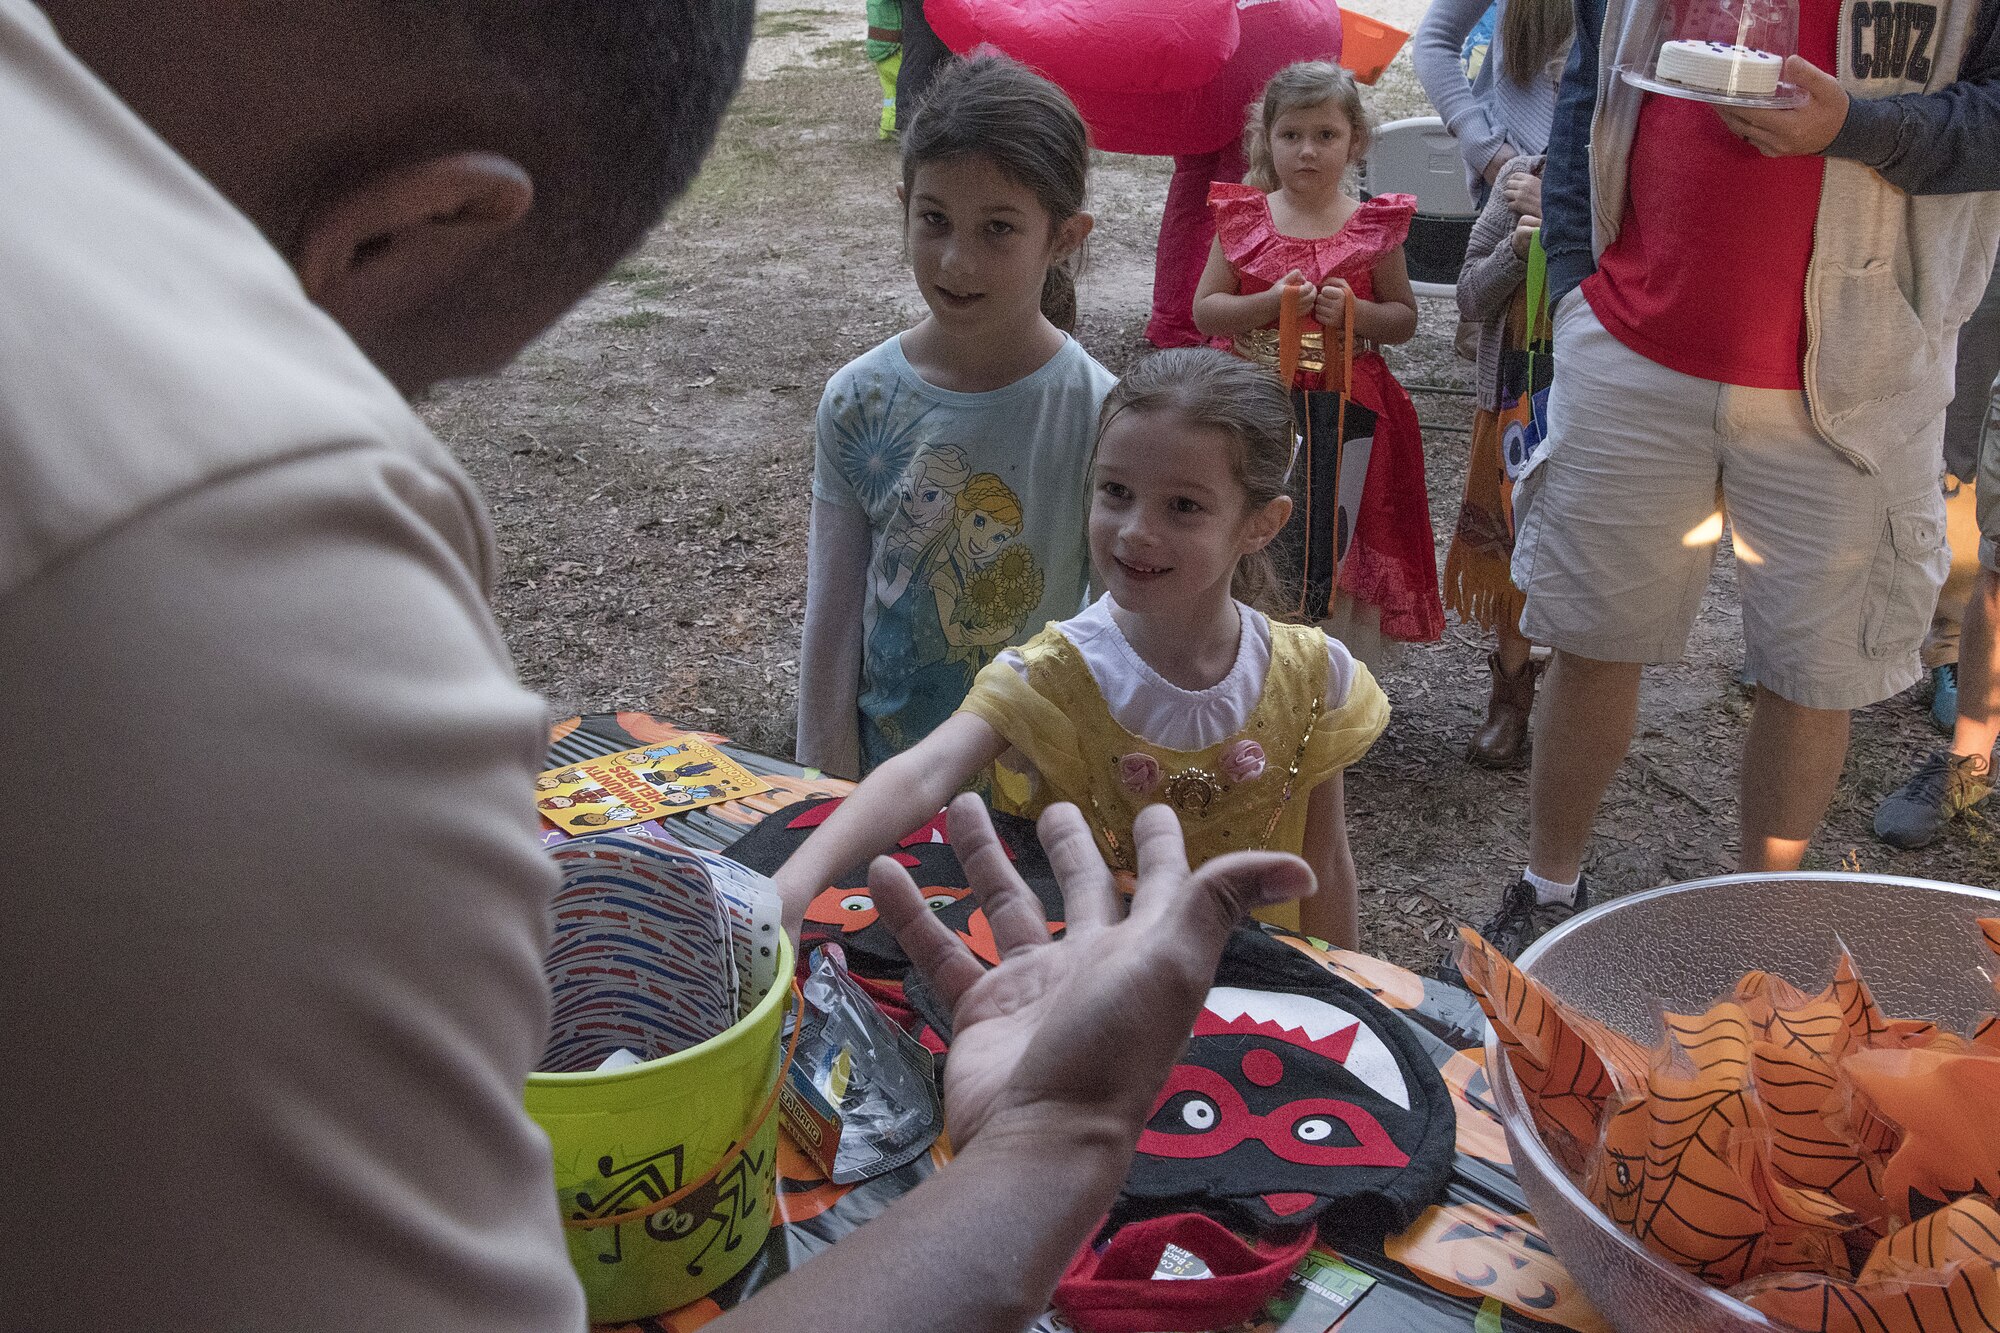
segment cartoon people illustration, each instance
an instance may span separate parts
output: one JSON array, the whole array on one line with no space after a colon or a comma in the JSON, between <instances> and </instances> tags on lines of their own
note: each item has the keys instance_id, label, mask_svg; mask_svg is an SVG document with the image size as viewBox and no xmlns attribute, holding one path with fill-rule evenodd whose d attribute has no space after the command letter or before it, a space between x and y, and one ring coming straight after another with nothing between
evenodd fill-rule
<instances>
[{"instance_id":1,"label":"cartoon people illustration","mask_svg":"<svg viewBox=\"0 0 2000 1333\"><path fill-rule=\"evenodd\" d=\"M984 473L973 476L956 498L953 527L942 540L940 552L928 575L948 660L962 664L968 682L1016 634L1025 619L1042 600L1043 576L1030 551L1010 545L1023 529L1023 513L1017 494L996 474Z\"/></svg>"},{"instance_id":2,"label":"cartoon people illustration","mask_svg":"<svg viewBox=\"0 0 2000 1333\"><path fill-rule=\"evenodd\" d=\"M628 822L637 818L637 812L622 803L605 812L586 812L572 817L570 822L579 827L601 827L618 822Z\"/></svg>"},{"instance_id":3,"label":"cartoon people illustration","mask_svg":"<svg viewBox=\"0 0 2000 1333\"><path fill-rule=\"evenodd\" d=\"M662 760L684 753L686 748L685 744L670 744L652 747L645 749L640 757L643 761L654 762Z\"/></svg>"},{"instance_id":4,"label":"cartoon people illustration","mask_svg":"<svg viewBox=\"0 0 2000 1333\"><path fill-rule=\"evenodd\" d=\"M870 574L870 591L882 607L892 606L904 596L923 562L927 547L940 535L955 512L955 500L971 475L962 450L955 446L946 446L925 452L914 460L897 487L898 505L886 528L882 557Z\"/></svg>"},{"instance_id":5,"label":"cartoon people illustration","mask_svg":"<svg viewBox=\"0 0 2000 1333\"><path fill-rule=\"evenodd\" d=\"M700 801L711 800L726 795L726 788L716 784L702 784L697 786L677 788L664 792L662 798L667 805L674 807L683 807L690 806Z\"/></svg>"},{"instance_id":6,"label":"cartoon people illustration","mask_svg":"<svg viewBox=\"0 0 2000 1333\"><path fill-rule=\"evenodd\" d=\"M552 791L563 785L563 778L553 774L541 774L534 781L535 789L539 791Z\"/></svg>"},{"instance_id":7,"label":"cartoon people illustration","mask_svg":"<svg viewBox=\"0 0 2000 1333\"><path fill-rule=\"evenodd\" d=\"M537 807L545 811L553 811L569 809L579 803L576 798L566 795L553 795L537 801Z\"/></svg>"}]
</instances>

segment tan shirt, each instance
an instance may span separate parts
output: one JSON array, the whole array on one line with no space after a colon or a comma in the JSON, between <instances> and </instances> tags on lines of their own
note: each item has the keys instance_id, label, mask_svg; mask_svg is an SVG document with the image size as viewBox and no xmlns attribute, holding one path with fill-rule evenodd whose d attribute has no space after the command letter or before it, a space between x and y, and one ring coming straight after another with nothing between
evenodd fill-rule
<instances>
[{"instance_id":1,"label":"tan shirt","mask_svg":"<svg viewBox=\"0 0 2000 1333\"><path fill-rule=\"evenodd\" d=\"M547 1001L539 965L552 872L537 846L528 791L542 743L543 707L518 684L484 601L494 562L491 535L471 483L249 224L59 45L42 15L22 0L0 0L0 886L0 1161L0 1327L204 1330L423 1329L427 1332L580 1329L582 1300L564 1255L546 1143L521 1110L521 1085L543 1042Z\"/></svg>"}]
</instances>

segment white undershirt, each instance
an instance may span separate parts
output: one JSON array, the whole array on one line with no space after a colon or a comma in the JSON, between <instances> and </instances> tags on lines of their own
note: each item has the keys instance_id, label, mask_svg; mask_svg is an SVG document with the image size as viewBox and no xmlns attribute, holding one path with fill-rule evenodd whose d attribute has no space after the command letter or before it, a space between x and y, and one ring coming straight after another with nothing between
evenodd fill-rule
<instances>
[{"instance_id":1,"label":"white undershirt","mask_svg":"<svg viewBox=\"0 0 2000 1333\"><path fill-rule=\"evenodd\" d=\"M1103 696L1114 722L1131 734L1162 748L1186 751L1205 749L1243 731L1260 699L1271 660L1271 629L1266 616L1237 601L1242 628L1236 660L1223 679L1203 690L1186 690L1168 681L1144 661L1128 642L1112 616L1113 602L1107 593L1077 616L1056 627L1078 651ZM1353 676L1353 660L1344 646L1328 637L1327 706L1337 708L1344 704ZM1028 667L1017 649L1007 648L997 657L1026 679Z\"/></svg>"}]
</instances>

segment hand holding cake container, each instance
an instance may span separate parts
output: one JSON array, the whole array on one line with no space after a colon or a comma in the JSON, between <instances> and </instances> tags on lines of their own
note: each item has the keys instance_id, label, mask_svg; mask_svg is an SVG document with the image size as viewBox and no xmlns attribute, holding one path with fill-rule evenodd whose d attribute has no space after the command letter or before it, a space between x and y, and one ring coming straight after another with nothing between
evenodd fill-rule
<instances>
[{"instance_id":1,"label":"hand holding cake container","mask_svg":"<svg viewBox=\"0 0 2000 1333\"><path fill-rule=\"evenodd\" d=\"M1635 86L1661 94L1728 106L1786 108L1804 104L1807 93L1782 77L1786 58L1797 52L1798 17L1796 0L1678 0L1666 7L1658 39L1640 47L1645 59L1617 67L1622 78Z\"/></svg>"}]
</instances>

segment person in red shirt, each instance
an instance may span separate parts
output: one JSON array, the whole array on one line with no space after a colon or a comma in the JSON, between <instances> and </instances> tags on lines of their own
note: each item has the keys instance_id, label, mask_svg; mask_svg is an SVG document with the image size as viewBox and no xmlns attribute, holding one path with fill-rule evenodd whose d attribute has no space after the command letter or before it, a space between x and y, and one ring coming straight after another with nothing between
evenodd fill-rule
<instances>
[{"instance_id":1,"label":"person in red shirt","mask_svg":"<svg viewBox=\"0 0 2000 1333\"><path fill-rule=\"evenodd\" d=\"M1954 339L1988 280L2000 215L2000 0L1942 0L1890 7L1861 0L1798 0L1798 46L1782 76L1806 95L1798 107L1733 108L1640 91L1620 71L1647 64L1672 24L1665 0L1592 0L1579 5L1577 38L1560 92L1544 190L1544 232L1556 346L1546 454L1518 486L1514 580L1526 595L1522 633L1555 649L1533 758L1529 863L1484 931L1510 955L1588 903L1581 870L1596 810L1632 739L1642 666L1680 660L1723 532L1733 537L1749 674L1758 688L1741 771L1740 870L1795 869L1829 802L1845 759L1850 714L1919 680L1918 649L1946 567L1938 476Z\"/></svg>"}]
</instances>

